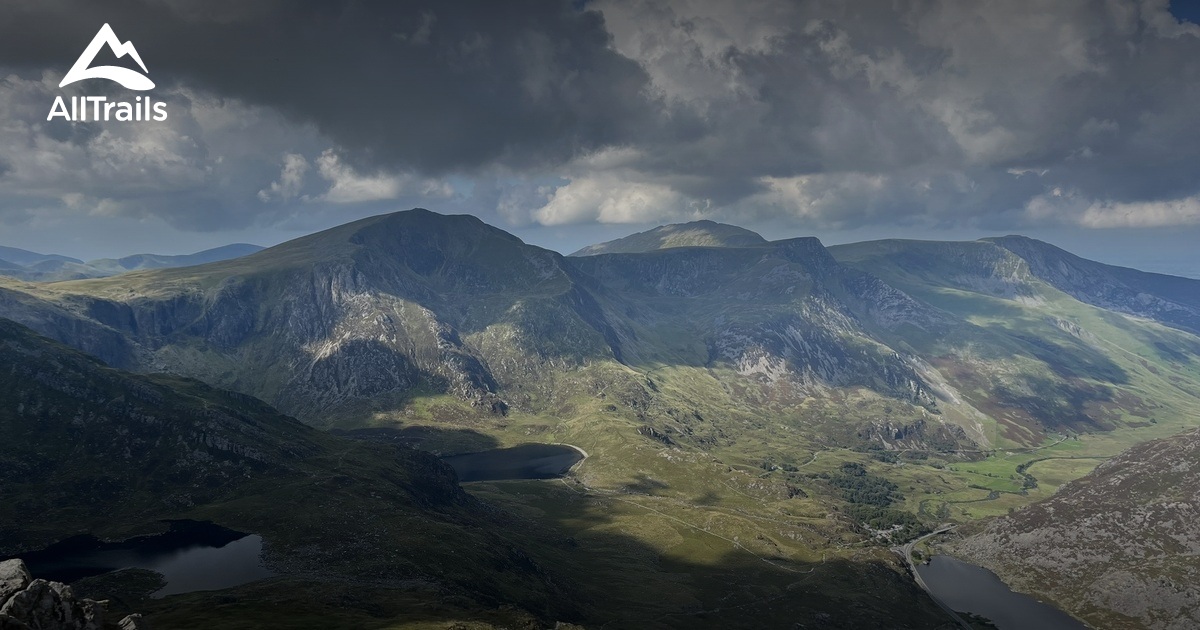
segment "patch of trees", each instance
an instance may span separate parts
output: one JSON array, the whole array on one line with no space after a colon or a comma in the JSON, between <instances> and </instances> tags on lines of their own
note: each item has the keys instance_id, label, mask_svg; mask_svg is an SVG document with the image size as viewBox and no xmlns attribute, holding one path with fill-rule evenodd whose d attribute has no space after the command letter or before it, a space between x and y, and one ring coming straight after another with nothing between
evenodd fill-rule
<instances>
[{"instance_id":1,"label":"patch of trees","mask_svg":"<svg viewBox=\"0 0 1200 630\"><path fill-rule=\"evenodd\" d=\"M1037 479L1031 474L1026 472L1031 465L1041 460L1033 460L1021 464L1016 467L1016 472L1023 476L1022 492L1023 494L1030 490L1038 487Z\"/></svg>"},{"instance_id":2,"label":"patch of trees","mask_svg":"<svg viewBox=\"0 0 1200 630\"><path fill-rule=\"evenodd\" d=\"M900 459L898 454L893 451L883 450L871 450L870 453L871 457L877 461L885 463L898 463Z\"/></svg>"},{"instance_id":3,"label":"patch of trees","mask_svg":"<svg viewBox=\"0 0 1200 630\"><path fill-rule=\"evenodd\" d=\"M831 485L841 490L842 497L847 501L853 504L887 507L896 501L903 500L903 496L895 484L882 477L870 474L859 462L845 462L838 471L828 476L828 480Z\"/></svg>"},{"instance_id":4,"label":"patch of trees","mask_svg":"<svg viewBox=\"0 0 1200 630\"><path fill-rule=\"evenodd\" d=\"M911 539L930 530L915 514L890 507L894 503L904 499L897 485L880 476L869 473L862 464L855 462L845 462L837 471L826 476L828 483L841 491L842 497L850 504L846 510L847 515L858 523L875 530L894 530L889 537L895 543Z\"/></svg>"},{"instance_id":5,"label":"patch of trees","mask_svg":"<svg viewBox=\"0 0 1200 630\"><path fill-rule=\"evenodd\" d=\"M910 540L932 530L916 516L907 511L890 508L882 508L866 505L851 505L847 510L847 514L856 521L874 530L892 530L888 539L895 544Z\"/></svg>"},{"instance_id":6,"label":"patch of trees","mask_svg":"<svg viewBox=\"0 0 1200 630\"><path fill-rule=\"evenodd\" d=\"M761 461L760 468L767 471L782 470L791 473L799 472L799 467L792 463L786 462L776 464L772 459L768 458Z\"/></svg>"}]
</instances>

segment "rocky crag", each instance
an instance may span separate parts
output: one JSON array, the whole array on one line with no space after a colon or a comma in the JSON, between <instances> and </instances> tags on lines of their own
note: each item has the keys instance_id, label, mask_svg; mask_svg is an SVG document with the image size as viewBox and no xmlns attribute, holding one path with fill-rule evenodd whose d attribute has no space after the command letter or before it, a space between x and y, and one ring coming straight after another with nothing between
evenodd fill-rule
<instances>
[{"instance_id":1,"label":"rocky crag","mask_svg":"<svg viewBox=\"0 0 1200 630\"><path fill-rule=\"evenodd\" d=\"M24 563L19 559L0 561L0 630L149 630L149 625L137 614L129 615L113 623L106 623L106 602L77 597L70 586L57 582L33 578Z\"/></svg>"}]
</instances>

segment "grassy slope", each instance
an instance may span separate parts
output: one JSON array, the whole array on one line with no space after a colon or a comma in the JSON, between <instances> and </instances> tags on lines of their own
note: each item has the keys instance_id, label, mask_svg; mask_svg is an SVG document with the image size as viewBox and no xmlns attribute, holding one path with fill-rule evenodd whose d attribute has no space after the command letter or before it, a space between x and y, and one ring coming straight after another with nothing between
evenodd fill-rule
<instances>
[{"instance_id":1,"label":"grassy slope","mask_svg":"<svg viewBox=\"0 0 1200 630\"><path fill-rule=\"evenodd\" d=\"M917 298L960 317L971 324L943 336L908 340L925 354L985 365L999 349L1022 354L1026 373L1049 382L1069 382L1080 390L1091 388L1109 392L1083 405L1083 411L1111 426L1094 426L1078 423L1064 427L1072 438L1058 443L1051 433L1040 442L1014 442L1012 438L1029 437L1023 426L994 413L986 420L1000 450L983 462L955 464L952 468L985 490L959 493L958 501L985 498L989 490L1011 491L1019 488L1023 479L1016 467L1036 461L1029 470L1039 480L1039 489L1020 499L1007 497L962 508L972 517L998 514L1048 494L1056 485L1085 473L1095 464L1136 443L1170 435L1197 422L1191 411L1200 400L1200 367L1185 358L1190 348L1200 348L1195 337L1150 321L1127 317L1081 303L1025 273L1020 260L987 243L882 242L833 247L831 251L842 262L870 271ZM991 261L1006 265L1009 284L985 285L960 270L967 264L947 264L947 259ZM965 397L979 401L987 391L970 392L970 382L957 384ZM1034 453L1024 451L1043 444L1053 444ZM1050 466L1050 474L1036 474Z\"/></svg>"},{"instance_id":2,"label":"grassy slope","mask_svg":"<svg viewBox=\"0 0 1200 630\"><path fill-rule=\"evenodd\" d=\"M511 445L529 441L563 442L581 446L590 456L567 481L469 483L470 493L563 532L578 545L576 553L590 573L581 585L589 600L611 604L595 608L587 618L596 623L612 622L619 627L760 627L829 616L842 622L870 626L894 622L910 628L937 624L938 614L904 577L891 553L851 532L836 511L837 503L817 496L788 498L787 485L753 465L742 465L694 448L671 448L638 434L639 421L606 409L605 399L576 400L576 416L566 419L510 413L504 427L438 423L458 401L444 398L420 400L405 416L406 424L429 423L445 428L426 437L425 448L447 451ZM392 420L381 415L374 422L387 427ZM808 490L821 492L815 481Z\"/></svg>"}]
</instances>

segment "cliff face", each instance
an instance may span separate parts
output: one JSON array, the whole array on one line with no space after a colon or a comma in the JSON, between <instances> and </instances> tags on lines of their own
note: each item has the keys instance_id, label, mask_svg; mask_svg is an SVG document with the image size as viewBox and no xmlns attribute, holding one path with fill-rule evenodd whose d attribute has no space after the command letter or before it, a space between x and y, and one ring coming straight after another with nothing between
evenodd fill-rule
<instances>
[{"instance_id":1,"label":"cliff face","mask_svg":"<svg viewBox=\"0 0 1200 630\"><path fill-rule=\"evenodd\" d=\"M883 395L922 405L934 405L925 384L906 359L880 341L871 330L906 323L925 327L938 320L938 314L873 278L840 265L815 238L800 238L747 248L679 248L640 254L605 254L571 259L572 264L602 285L611 320L621 320L637 337L622 347L628 361L660 362L728 370L754 382L774 384L791 391L796 401L834 388L865 387ZM671 348L659 340L695 339L690 349Z\"/></svg>"},{"instance_id":2,"label":"cliff face","mask_svg":"<svg viewBox=\"0 0 1200 630\"><path fill-rule=\"evenodd\" d=\"M294 241L242 259L182 270L137 273L92 285L57 285L47 302L31 303L28 295L14 289L0 300L0 314L97 355L112 365L144 371L172 371L255 395L318 425L332 409L401 401L417 390L450 393L487 412L502 413L505 409L490 362L500 371L507 356L498 356L485 341L500 334L520 338L519 355L570 361L613 356L602 335L577 312L590 301L573 282L559 255L526 244L471 217L441 217L422 210L367 220ZM572 335L570 349L562 348L564 340L546 335L564 328Z\"/></svg>"},{"instance_id":3,"label":"cliff face","mask_svg":"<svg viewBox=\"0 0 1200 630\"><path fill-rule=\"evenodd\" d=\"M22 524L28 514L40 514L48 518L69 507L86 523L86 519L111 512L134 513L176 509L213 500L250 478L294 470L300 461L320 451L321 445L305 426L246 396L211 389L188 379L132 376L105 366L97 360L51 342L11 322L0 320L0 371L6 383L0 390L0 422L5 438L0 446L0 475L8 498L0 508L6 545L18 541L16 527L28 536L40 529L40 523Z\"/></svg>"},{"instance_id":4,"label":"cliff face","mask_svg":"<svg viewBox=\"0 0 1200 630\"><path fill-rule=\"evenodd\" d=\"M175 511L234 496L260 479L285 480L313 475L312 462L347 448L349 444L315 430L249 396L215 389L191 379L161 375L139 376L110 368L93 358L39 336L18 324L0 319L0 372L6 385L0 388L0 483L7 499L0 503L0 553L39 544L38 533L45 529L46 541L87 530L88 521L163 517ZM392 478L392 494L403 493L405 505L452 506L466 501L450 470L430 455L410 450L383 449L380 453L362 453L362 457L386 459L402 474ZM62 531L62 523L74 521L79 531ZM42 514L40 521L28 523L27 514Z\"/></svg>"}]
</instances>

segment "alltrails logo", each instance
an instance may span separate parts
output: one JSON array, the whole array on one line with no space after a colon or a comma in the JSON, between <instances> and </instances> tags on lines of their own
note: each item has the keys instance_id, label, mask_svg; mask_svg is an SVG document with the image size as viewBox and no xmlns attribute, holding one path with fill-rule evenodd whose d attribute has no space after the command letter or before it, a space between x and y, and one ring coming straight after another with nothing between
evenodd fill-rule
<instances>
[{"instance_id":1,"label":"alltrails logo","mask_svg":"<svg viewBox=\"0 0 1200 630\"><path fill-rule=\"evenodd\" d=\"M151 90L155 85L146 75L127 68L111 65L91 67L92 62L103 47L107 46L117 58L129 55L144 72L148 74L146 67L132 42L120 42L110 25L105 23L60 83L60 88L79 81L89 79L106 79L117 83L128 89L139 91ZM103 121L165 121L168 115L165 102L154 103L149 96L137 96L133 102L108 101L106 96L85 96L71 97L69 109L63 96L57 96L47 117L48 122L59 116L70 122Z\"/></svg>"}]
</instances>

